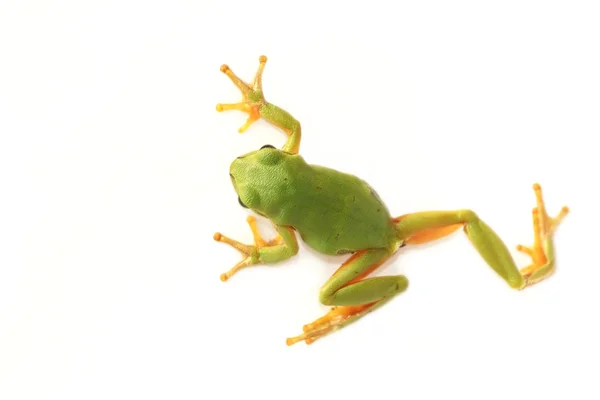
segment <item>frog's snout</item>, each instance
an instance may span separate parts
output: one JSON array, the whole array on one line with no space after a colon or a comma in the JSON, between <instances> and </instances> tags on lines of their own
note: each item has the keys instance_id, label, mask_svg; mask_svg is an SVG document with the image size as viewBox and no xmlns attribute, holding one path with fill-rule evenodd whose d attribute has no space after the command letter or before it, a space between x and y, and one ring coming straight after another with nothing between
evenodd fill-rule
<instances>
[{"instance_id":1,"label":"frog's snout","mask_svg":"<svg viewBox=\"0 0 600 400\"><path fill-rule=\"evenodd\" d=\"M230 175L230 179L235 191L236 191L237 194L237 190L236 181L234 175L232 173L228 174Z\"/></svg>"}]
</instances>

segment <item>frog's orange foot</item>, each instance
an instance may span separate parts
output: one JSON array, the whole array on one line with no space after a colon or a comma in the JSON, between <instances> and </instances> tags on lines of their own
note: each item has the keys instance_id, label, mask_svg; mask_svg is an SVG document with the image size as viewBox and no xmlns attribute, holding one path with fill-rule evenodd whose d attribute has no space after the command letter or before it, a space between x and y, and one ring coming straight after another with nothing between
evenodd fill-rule
<instances>
[{"instance_id":1,"label":"frog's orange foot","mask_svg":"<svg viewBox=\"0 0 600 400\"><path fill-rule=\"evenodd\" d=\"M251 124L261 118L260 109L264 102L264 98L262 92L262 74L267 60L267 56L259 56L259 66L252 84L248 84L234 74L227 64L222 65L220 70L229 77L242 94L242 102L231 104L217 104L216 109L219 112L230 110L236 110L248 113L249 117L243 126L238 129L238 132L242 133L248 129Z\"/></svg>"},{"instance_id":2,"label":"frog's orange foot","mask_svg":"<svg viewBox=\"0 0 600 400\"><path fill-rule=\"evenodd\" d=\"M532 211L532 215L534 235L533 247L529 247L521 245L517 245L517 250L529 255L532 259L532 264L524 268L520 271L524 278L528 279L534 272L548 264L549 260L544 248L545 242L550 239L555 230L569 211L568 207L564 206L556 217L552 218L548 216L542 194L542 190L540 185L536 183L533 186L536 198L536 206Z\"/></svg>"},{"instance_id":3,"label":"frog's orange foot","mask_svg":"<svg viewBox=\"0 0 600 400\"><path fill-rule=\"evenodd\" d=\"M243 256L242 260L226 273L221 274L220 279L224 282L227 280L241 269L259 263L258 250L263 247L281 244L283 241L280 235L277 235L274 239L267 241L262 238L256 225L255 217L249 216L247 220L253 235L254 242L254 246L246 245L221 234L222 233L215 233L213 237L215 241L226 243L240 252Z\"/></svg>"},{"instance_id":4,"label":"frog's orange foot","mask_svg":"<svg viewBox=\"0 0 600 400\"><path fill-rule=\"evenodd\" d=\"M229 270L220 276L221 281L225 282L240 270L251 265L257 264L259 261L257 247L243 244L222 234L217 232L213 237L215 241L226 243L237 250L243 255L242 260Z\"/></svg>"},{"instance_id":5,"label":"frog's orange foot","mask_svg":"<svg viewBox=\"0 0 600 400\"><path fill-rule=\"evenodd\" d=\"M302 334L297 336L286 339L286 344L289 346L304 340L308 346L320 338L340 328L368 311L375 303L371 303L369 304L354 306L346 306L332 307L327 314L311 323L304 325Z\"/></svg>"}]
</instances>

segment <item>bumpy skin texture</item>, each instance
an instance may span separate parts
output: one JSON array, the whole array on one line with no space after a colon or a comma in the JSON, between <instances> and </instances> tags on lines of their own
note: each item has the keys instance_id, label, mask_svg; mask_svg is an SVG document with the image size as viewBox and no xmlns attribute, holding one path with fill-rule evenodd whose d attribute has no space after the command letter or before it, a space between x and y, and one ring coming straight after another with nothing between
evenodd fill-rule
<instances>
[{"instance_id":1,"label":"bumpy skin texture","mask_svg":"<svg viewBox=\"0 0 600 400\"><path fill-rule=\"evenodd\" d=\"M318 252L331 255L355 252L362 249L389 248L398 241L396 230L388 209L376 193L366 182L355 176L324 167L309 164L298 154L292 154L273 148L264 148L236 159L231 165L230 172L234 186L243 204L254 211L266 217L278 226L290 226L298 232L305 243Z\"/></svg>"}]
</instances>

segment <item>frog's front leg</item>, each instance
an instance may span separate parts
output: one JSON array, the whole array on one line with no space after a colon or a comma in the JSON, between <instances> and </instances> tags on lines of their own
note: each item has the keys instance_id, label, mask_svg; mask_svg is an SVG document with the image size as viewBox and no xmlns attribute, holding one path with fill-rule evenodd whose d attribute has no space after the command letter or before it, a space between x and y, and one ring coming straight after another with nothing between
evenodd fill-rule
<instances>
[{"instance_id":1,"label":"frog's front leg","mask_svg":"<svg viewBox=\"0 0 600 400\"><path fill-rule=\"evenodd\" d=\"M298 153L301 139L301 124L290 114L281 108L266 101L263 94L262 85L262 74L267 61L267 56L259 56L259 66L252 84L248 84L235 75L227 65L221 65L221 71L226 74L242 93L242 102L233 104L217 104L216 111L238 110L249 114L247 122L237 130L242 133L251 126L250 125L262 117L268 122L282 129L288 138L282 149L283 150L293 154Z\"/></svg>"},{"instance_id":2,"label":"frog's front leg","mask_svg":"<svg viewBox=\"0 0 600 400\"><path fill-rule=\"evenodd\" d=\"M221 274L221 280L226 281L241 269L252 265L261 264L273 264L290 258L298 253L298 243L293 230L289 227L275 226L278 233L277 237L270 241L266 241L259 235L254 216L249 216L247 220L252 232L254 240L254 245L246 245L225 236L220 233L215 233L214 238L217 241L226 243L238 250L243 256L242 260L238 263L226 273Z\"/></svg>"},{"instance_id":3,"label":"frog's front leg","mask_svg":"<svg viewBox=\"0 0 600 400\"><path fill-rule=\"evenodd\" d=\"M303 340L309 345L319 338L343 327L372 311L406 289L408 285L407 277L401 275L393 276L376 277L368 279L363 279L385 262L397 250L396 246L392 249L376 249L359 251L347 260L334 274L321 289L319 298L323 304L335 306L326 315L303 327L304 334L287 339L286 344L291 345Z\"/></svg>"}]
</instances>

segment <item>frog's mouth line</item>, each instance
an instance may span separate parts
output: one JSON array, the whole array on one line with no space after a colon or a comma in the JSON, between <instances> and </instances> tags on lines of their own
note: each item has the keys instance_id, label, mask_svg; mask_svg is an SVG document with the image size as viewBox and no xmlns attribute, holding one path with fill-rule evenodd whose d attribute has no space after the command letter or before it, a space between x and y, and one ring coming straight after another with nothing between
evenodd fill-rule
<instances>
[{"instance_id":1,"label":"frog's mouth line","mask_svg":"<svg viewBox=\"0 0 600 400\"><path fill-rule=\"evenodd\" d=\"M230 178L232 183L234 187L234 189L237 195L237 187L235 183L235 179L234 177L230 172ZM248 209L249 207L244 204L241 199L239 195L238 196L238 201L240 205L244 208Z\"/></svg>"}]
</instances>

